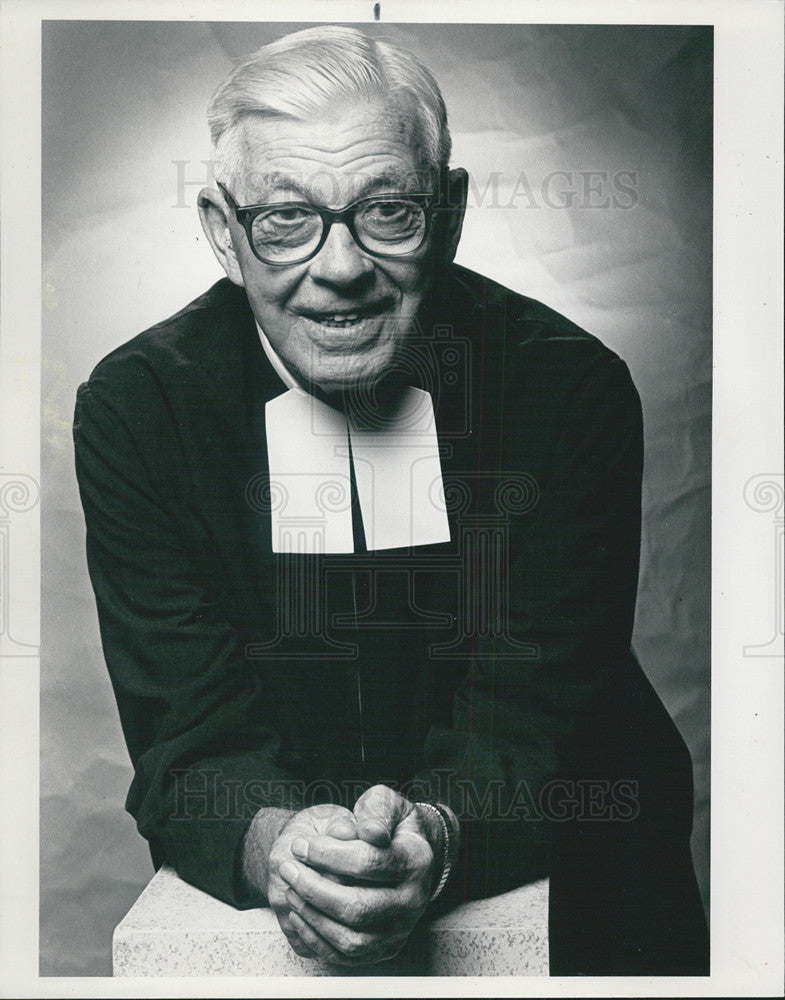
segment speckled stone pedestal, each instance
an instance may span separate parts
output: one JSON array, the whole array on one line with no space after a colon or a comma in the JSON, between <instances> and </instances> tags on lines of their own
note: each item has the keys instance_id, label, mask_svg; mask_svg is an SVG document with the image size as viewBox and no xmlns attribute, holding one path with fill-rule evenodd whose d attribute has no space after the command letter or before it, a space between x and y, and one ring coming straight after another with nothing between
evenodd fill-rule
<instances>
[{"instance_id":1,"label":"speckled stone pedestal","mask_svg":"<svg viewBox=\"0 0 785 1000\"><path fill-rule=\"evenodd\" d=\"M164 867L156 874L113 934L113 976L266 976L427 975L448 976L477 975L548 975L548 881L544 880L493 898L465 904L433 921L421 920L404 950L392 961L355 970L300 958L289 947L270 909L236 910L182 881L173 870Z\"/></svg>"}]
</instances>

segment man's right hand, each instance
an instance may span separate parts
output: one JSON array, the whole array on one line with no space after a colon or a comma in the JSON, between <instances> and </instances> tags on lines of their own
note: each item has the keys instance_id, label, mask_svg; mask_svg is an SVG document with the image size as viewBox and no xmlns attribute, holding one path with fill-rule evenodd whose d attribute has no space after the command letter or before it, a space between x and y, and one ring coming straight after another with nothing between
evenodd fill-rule
<instances>
[{"instance_id":1,"label":"man's right hand","mask_svg":"<svg viewBox=\"0 0 785 1000\"><path fill-rule=\"evenodd\" d=\"M321 804L296 812L272 808L263 808L257 814L246 835L243 848L243 872L251 888L265 897L276 915L281 929L295 952L303 957L314 958L319 957L300 937L290 919L292 910L285 896L290 885L279 875L281 865L294 859L290 846L294 839L326 836L345 841L357 839L356 819L351 811L338 805Z\"/></svg>"}]
</instances>

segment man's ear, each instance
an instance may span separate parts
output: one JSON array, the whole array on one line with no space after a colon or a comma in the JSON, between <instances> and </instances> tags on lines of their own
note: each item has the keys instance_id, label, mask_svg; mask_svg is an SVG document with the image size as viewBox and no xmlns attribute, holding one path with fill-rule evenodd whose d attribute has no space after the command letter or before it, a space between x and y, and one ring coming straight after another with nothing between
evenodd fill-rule
<instances>
[{"instance_id":1,"label":"man's ear","mask_svg":"<svg viewBox=\"0 0 785 1000\"><path fill-rule=\"evenodd\" d=\"M456 168L449 172L446 188L446 198L443 204L443 217L441 223L443 227L442 243L444 264L450 264L454 259L460 238L467 204L468 182L468 172L463 168Z\"/></svg>"},{"instance_id":2,"label":"man's ear","mask_svg":"<svg viewBox=\"0 0 785 1000\"><path fill-rule=\"evenodd\" d=\"M219 191L209 188L203 188L198 197L198 207L201 224L205 234L219 262L231 281L240 286L244 284L243 278L234 246L233 238L229 225L228 208Z\"/></svg>"}]
</instances>

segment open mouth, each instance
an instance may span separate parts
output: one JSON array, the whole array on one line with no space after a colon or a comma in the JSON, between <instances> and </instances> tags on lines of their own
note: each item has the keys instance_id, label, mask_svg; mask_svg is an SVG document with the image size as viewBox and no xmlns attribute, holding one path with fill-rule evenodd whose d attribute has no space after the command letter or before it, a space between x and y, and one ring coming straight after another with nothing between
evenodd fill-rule
<instances>
[{"instance_id":1,"label":"open mouth","mask_svg":"<svg viewBox=\"0 0 785 1000\"><path fill-rule=\"evenodd\" d=\"M368 319L379 315L391 309L391 303L387 301L381 301L359 308L340 310L303 310L301 315L308 319L325 327L337 329L347 329L358 325Z\"/></svg>"},{"instance_id":2,"label":"open mouth","mask_svg":"<svg viewBox=\"0 0 785 1000\"><path fill-rule=\"evenodd\" d=\"M333 327L343 328L355 325L363 319L358 312L353 314L339 314L325 315L317 317L311 317L322 325Z\"/></svg>"}]
</instances>

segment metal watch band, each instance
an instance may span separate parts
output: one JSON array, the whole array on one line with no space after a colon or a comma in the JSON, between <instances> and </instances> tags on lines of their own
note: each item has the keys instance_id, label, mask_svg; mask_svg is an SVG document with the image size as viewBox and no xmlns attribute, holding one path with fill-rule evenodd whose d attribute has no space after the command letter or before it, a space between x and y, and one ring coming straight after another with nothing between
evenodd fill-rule
<instances>
[{"instance_id":1,"label":"metal watch band","mask_svg":"<svg viewBox=\"0 0 785 1000\"><path fill-rule=\"evenodd\" d=\"M431 895L429 902L435 901L444 888L452 871L457 854L457 838L455 832L450 829L451 825L440 808L436 805L424 802L418 802L417 806L430 811L438 817L443 837L443 845L441 863L441 875L437 884Z\"/></svg>"}]
</instances>

